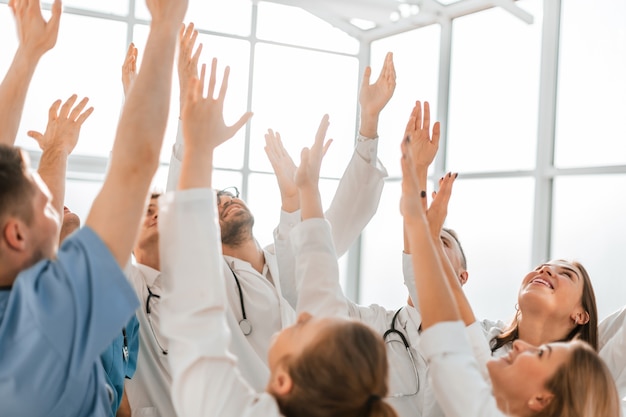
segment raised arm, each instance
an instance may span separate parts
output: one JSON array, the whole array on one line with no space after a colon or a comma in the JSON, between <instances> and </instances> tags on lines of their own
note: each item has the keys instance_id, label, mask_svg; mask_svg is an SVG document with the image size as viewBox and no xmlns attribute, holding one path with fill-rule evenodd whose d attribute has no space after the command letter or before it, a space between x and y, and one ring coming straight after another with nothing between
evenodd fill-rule
<instances>
[{"instance_id":1,"label":"raised arm","mask_svg":"<svg viewBox=\"0 0 626 417\"><path fill-rule=\"evenodd\" d=\"M160 248L164 281L162 329L169 340L169 358L172 377L172 399L176 412L182 416L241 415L255 402L255 394L236 370L236 363L228 350L231 338L227 323L228 312L225 284L222 271L223 263L215 194L210 188L214 148L235 134L252 115L247 112L234 126L226 127L223 120L223 104L228 84L229 68L226 68L218 96L214 99L217 61L213 59L206 95L204 90L206 66L202 66L200 79L190 77L188 95L183 98L182 110L184 149L178 191L167 193L160 201Z\"/></svg>"},{"instance_id":2,"label":"raised arm","mask_svg":"<svg viewBox=\"0 0 626 417\"><path fill-rule=\"evenodd\" d=\"M179 50L177 67L178 73L180 96L179 102L180 106L177 134L170 159L166 189L169 191L175 190L179 180L184 150L183 131L182 123L183 115L183 106L189 93L189 86L192 79L198 79L199 75L198 70L198 64L202 49L202 43L194 50L198 32L195 28L193 22L186 26L182 26L179 32Z\"/></svg>"},{"instance_id":3,"label":"raised arm","mask_svg":"<svg viewBox=\"0 0 626 417\"><path fill-rule=\"evenodd\" d=\"M44 20L41 11L39 0L10 0L8 4L14 15L16 22L19 45L9 69L0 85L0 144L12 146L15 142L16 137L21 118L28 89L38 63L41 57L56 44L62 10L61 0L55 0L52 6L52 15L48 22Z\"/></svg>"},{"instance_id":4,"label":"raised arm","mask_svg":"<svg viewBox=\"0 0 626 417\"><path fill-rule=\"evenodd\" d=\"M427 190L427 183L428 169L435 157L439 147L440 131L440 123L436 122L433 126L432 137L430 131L430 111L429 102L424 102L424 108L422 113L422 106L420 101L416 101L406 126L404 136L411 138L411 145L415 159L415 165L414 169L417 177L419 189L423 190ZM405 231L404 236L404 252L408 254L410 250L408 239Z\"/></svg>"},{"instance_id":5,"label":"raised arm","mask_svg":"<svg viewBox=\"0 0 626 417\"><path fill-rule=\"evenodd\" d=\"M406 137L402 143L402 187L401 210L404 220L408 238L412 250L411 254L415 275L415 283L422 316L422 326L424 330L437 323L445 321L456 321L462 319L445 274L437 247L432 236L426 209L426 190L420 190L415 161L410 144L410 139ZM456 177L446 176L441 186L449 187Z\"/></svg>"},{"instance_id":6,"label":"raised arm","mask_svg":"<svg viewBox=\"0 0 626 417\"><path fill-rule=\"evenodd\" d=\"M77 143L82 125L93 111L93 107L84 110L89 98L84 98L74 107L77 97L73 95L61 106L61 100L55 101L49 111L48 123L45 132L29 131L28 135L37 141L42 151L38 169L39 174L48 187L52 195L52 203L58 214L62 223L63 215L67 161L70 154Z\"/></svg>"},{"instance_id":7,"label":"raised arm","mask_svg":"<svg viewBox=\"0 0 626 417\"><path fill-rule=\"evenodd\" d=\"M150 185L159 163L159 157L168 116L172 77L172 70L176 44L176 36L187 8L187 0L146 0L152 17L150 30L140 71L126 99L119 122L112 153L110 168L102 188L95 200L86 222L101 238L112 252L122 268L126 265L137 234L138 226L143 213Z\"/></svg>"}]
</instances>

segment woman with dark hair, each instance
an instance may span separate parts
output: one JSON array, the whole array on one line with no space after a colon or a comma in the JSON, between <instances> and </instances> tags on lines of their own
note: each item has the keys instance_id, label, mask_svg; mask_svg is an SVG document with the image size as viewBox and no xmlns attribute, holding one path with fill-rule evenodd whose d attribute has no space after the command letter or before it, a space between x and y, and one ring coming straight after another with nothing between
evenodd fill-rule
<instances>
[{"instance_id":1,"label":"woman with dark hair","mask_svg":"<svg viewBox=\"0 0 626 417\"><path fill-rule=\"evenodd\" d=\"M547 416L616 417L620 415L619 400L615 384L607 367L592 347L582 340L546 344L538 347L515 339L508 355L482 363L483 357L476 347L478 341L469 339L466 327L476 320L445 257L438 238L445 216L452 185L456 176L449 174L443 180L430 208L426 209L425 190L420 190L414 168L410 143L407 138L402 145L403 156L402 161L403 175L401 209L411 247L417 295L422 315L421 349L429 364L429 370L436 398L448 417L499 416ZM537 286L567 289L565 281L549 273L564 274L560 269L568 266L551 265L542 267L527 276L522 291L534 292ZM580 271L570 271L571 291L582 290L582 283L576 283L574 275ZM488 379L480 373L486 364ZM579 308L581 319L585 318L583 308Z\"/></svg>"}]
</instances>

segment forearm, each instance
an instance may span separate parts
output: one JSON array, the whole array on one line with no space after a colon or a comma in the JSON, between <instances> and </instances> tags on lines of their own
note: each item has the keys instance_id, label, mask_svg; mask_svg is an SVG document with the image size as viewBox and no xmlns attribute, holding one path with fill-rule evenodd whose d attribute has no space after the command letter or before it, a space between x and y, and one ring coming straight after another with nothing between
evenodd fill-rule
<instances>
[{"instance_id":1,"label":"forearm","mask_svg":"<svg viewBox=\"0 0 626 417\"><path fill-rule=\"evenodd\" d=\"M299 189L301 205L301 215L303 220L314 218L324 218L324 214L322 208L321 198L319 193L319 189L316 185L314 186L303 187Z\"/></svg>"},{"instance_id":2,"label":"forearm","mask_svg":"<svg viewBox=\"0 0 626 417\"><path fill-rule=\"evenodd\" d=\"M50 191L52 196L52 204L57 211L60 220L62 220L63 214L67 162L69 153L61 149L55 148L43 150L39 164L38 173Z\"/></svg>"},{"instance_id":3,"label":"forearm","mask_svg":"<svg viewBox=\"0 0 626 417\"><path fill-rule=\"evenodd\" d=\"M437 250L430 236L430 231L426 219L417 217L406 222L408 235L411 248L411 255L414 267L416 289L423 320L422 324L425 329L439 322L461 320L460 315L442 268Z\"/></svg>"},{"instance_id":4,"label":"forearm","mask_svg":"<svg viewBox=\"0 0 626 417\"><path fill-rule=\"evenodd\" d=\"M463 291L457 276L443 248L443 244L440 239L435 240L433 236L433 241L439 243L436 243L438 255L441 261L448 284L453 293L456 305L466 326L470 325L476 321L472 308Z\"/></svg>"},{"instance_id":5,"label":"forearm","mask_svg":"<svg viewBox=\"0 0 626 417\"><path fill-rule=\"evenodd\" d=\"M17 133L21 118L28 89L39 59L31 57L19 47L1 85L0 86L0 127L0 144L11 146L15 143Z\"/></svg>"}]
</instances>

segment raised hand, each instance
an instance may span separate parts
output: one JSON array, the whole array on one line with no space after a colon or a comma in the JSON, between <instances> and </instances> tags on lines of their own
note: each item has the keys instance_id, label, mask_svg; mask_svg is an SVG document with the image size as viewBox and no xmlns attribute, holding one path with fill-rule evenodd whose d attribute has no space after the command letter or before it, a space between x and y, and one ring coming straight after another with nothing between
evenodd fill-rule
<instances>
[{"instance_id":1,"label":"raised hand","mask_svg":"<svg viewBox=\"0 0 626 417\"><path fill-rule=\"evenodd\" d=\"M440 137L440 123L436 122L433 127L432 134L432 139L430 133L430 108L428 102L424 102L424 107L423 114L421 104L418 100L413 109L405 130L405 138L410 136L410 146L412 154L413 163L419 167L427 169L432 162L438 150Z\"/></svg>"},{"instance_id":2,"label":"raised hand","mask_svg":"<svg viewBox=\"0 0 626 417\"><path fill-rule=\"evenodd\" d=\"M393 62L393 55L390 51L386 56L380 75L374 84L370 84L371 71L371 67L366 67L363 77L360 89L359 98L361 117L360 133L364 136L371 138L377 137L377 129L379 114L392 97L396 86L396 77L395 68Z\"/></svg>"},{"instance_id":3,"label":"raised hand","mask_svg":"<svg viewBox=\"0 0 626 417\"><path fill-rule=\"evenodd\" d=\"M27 131L28 135L37 141L42 151L38 169L39 174L50 190L52 197L52 204L56 210L60 223L63 218L63 211L67 162L69 155L76 146L82 125L93 111L93 107L85 108L88 102L88 98L83 98L76 106L77 95L72 95L63 105L60 99L55 101L49 109L49 120L44 134L34 131Z\"/></svg>"},{"instance_id":4,"label":"raised hand","mask_svg":"<svg viewBox=\"0 0 626 417\"><path fill-rule=\"evenodd\" d=\"M282 209L287 212L293 212L299 208L299 200L298 189L295 182L295 175L297 168L291 157L287 152L282 143L280 133L276 132L269 128L265 136L266 145L264 149L269 159L277 179L281 195Z\"/></svg>"},{"instance_id":5,"label":"raised hand","mask_svg":"<svg viewBox=\"0 0 626 417\"><path fill-rule=\"evenodd\" d=\"M182 25L179 34L179 43L178 70L180 90L180 97L181 115L184 101L188 94L190 81L198 78L198 66L199 58L201 54L203 45L200 43L194 53L195 43L198 35L198 31L194 29L194 24L190 23L188 26Z\"/></svg>"},{"instance_id":6,"label":"raised hand","mask_svg":"<svg viewBox=\"0 0 626 417\"><path fill-rule=\"evenodd\" d=\"M454 182L458 176L458 173L449 173L439 179L439 192L432 192L432 201L426 213L431 232L431 235L436 242L439 238L448 212L448 206L451 195L452 187Z\"/></svg>"},{"instance_id":7,"label":"raised hand","mask_svg":"<svg viewBox=\"0 0 626 417\"><path fill-rule=\"evenodd\" d=\"M29 53L32 58L38 59L47 51L51 49L55 46L57 40L62 9L61 0L55 0L52 6L52 13L49 21L45 21L41 12L40 2L35 0L10 0L8 4L15 16L20 47Z\"/></svg>"},{"instance_id":8,"label":"raised hand","mask_svg":"<svg viewBox=\"0 0 626 417\"><path fill-rule=\"evenodd\" d=\"M127 96L137 76L137 65L138 51L133 42L128 47L127 53L122 67L122 80L124 95Z\"/></svg>"},{"instance_id":9,"label":"raised hand","mask_svg":"<svg viewBox=\"0 0 626 417\"><path fill-rule=\"evenodd\" d=\"M61 100L55 101L49 109L48 122L45 132L43 134L36 131L28 131L27 134L38 142L39 145L43 152L53 149L69 154L72 152L77 143L81 128L84 122L92 113L94 108L90 107L86 110L84 110L89 100L86 96L74 107L73 107L77 99L77 95L72 95L63 105Z\"/></svg>"},{"instance_id":10,"label":"raised hand","mask_svg":"<svg viewBox=\"0 0 626 417\"><path fill-rule=\"evenodd\" d=\"M225 67L222 83L217 98L213 97L215 92L217 59L213 58L211 68L211 72L208 84L207 95L204 96L206 65L202 66L201 79L192 78L189 88L189 93L186 98L183 107L183 131L186 150L190 147L198 147L202 148L209 147L213 149L220 144L233 137L245 124L252 116L251 112L244 113L237 122L230 126L225 125L223 114L223 109L230 70L229 66Z\"/></svg>"},{"instance_id":11,"label":"raised hand","mask_svg":"<svg viewBox=\"0 0 626 417\"><path fill-rule=\"evenodd\" d=\"M308 188L318 188L320 168L322 159L332 142L332 138L324 143L329 123L329 117L326 113L321 121L316 134L314 143L310 148L304 147L301 153L301 162L295 173L295 183L299 189Z\"/></svg>"}]
</instances>

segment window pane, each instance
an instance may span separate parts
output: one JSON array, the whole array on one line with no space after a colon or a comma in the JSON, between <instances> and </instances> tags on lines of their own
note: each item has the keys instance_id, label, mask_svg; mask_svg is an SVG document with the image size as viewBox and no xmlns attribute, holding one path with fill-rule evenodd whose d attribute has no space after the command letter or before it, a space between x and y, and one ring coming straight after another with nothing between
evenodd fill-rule
<instances>
[{"instance_id":1,"label":"window pane","mask_svg":"<svg viewBox=\"0 0 626 417\"><path fill-rule=\"evenodd\" d=\"M455 171L487 171L533 169L536 149L542 8L542 2L538 0L518 1L535 17L535 22L530 26L501 8L496 8L455 19L453 30L448 140L449 144L448 166Z\"/></svg>"},{"instance_id":2,"label":"window pane","mask_svg":"<svg viewBox=\"0 0 626 417\"><path fill-rule=\"evenodd\" d=\"M626 175L599 175L591 176L556 178L555 183L552 252L552 257L579 260L588 271L593 282L600 318L604 317L624 305L624 294L626 294L626 282L623 278L623 269L624 249L626 245L626 219L623 215L626 211L626 202L621 191L626 189Z\"/></svg>"},{"instance_id":3,"label":"window pane","mask_svg":"<svg viewBox=\"0 0 626 417\"><path fill-rule=\"evenodd\" d=\"M306 11L300 8L265 2L259 2L258 7L258 18L257 37L260 39L341 52L356 54L359 49L359 42L345 33Z\"/></svg>"},{"instance_id":4,"label":"window pane","mask_svg":"<svg viewBox=\"0 0 626 417\"><path fill-rule=\"evenodd\" d=\"M251 123L251 152L250 167L255 170L273 171L263 149L265 145L264 135L269 127L281 134L285 147L298 166L301 149L305 146L311 146L322 116L327 113L330 117L330 125L327 136L334 141L324 159L321 172L322 176L340 177L354 149L356 109L358 85L358 63L355 58L292 48L262 44L258 44L256 50L256 60L254 72L253 110L255 114Z\"/></svg>"},{"instance_id":5,"label":"window pane","mask_svg":"<svg viewBox=\"0 0 626 417\"><path fill-rule=\"evenodd\" d=\"M559 75L555 163L563 167L626 164L626 127L623 122L623 117L626 112L626 27L626 0L599 0L592 3L582 0L569 0L562 3L561 43L559 61Z\"/></svg>"},{"instance_id":6,"label":"window pane","mask_svg":"<svg viewBox=\"0 0 626 417\"><path fill-rule=\"evenodd\" d=\"M378 131L381 141L379 149L379 157L388 170L390 176L402 176L399 161L401 156L399 145L415 101L429 101L433 124L437 119L437 92L438 84L440 33L440 25L432 25L427 27L394 36L377 41L372 44L372 75L371 82L376 81L386 53L390 51L394 53L394 61L397 77L397 85L393 97L381 113Z\"/></svg>"},{"instance_id":7,"label":"window pane","mask_svg":"<svg viewBox=\"0 0 626 417\"><path fill-rule=\"evenodd\" d=\"M533 209L534 183L531 178L515 178L472 180L464 180L460 177L455 183L446 224L457 232L467 258L469 277L464 289L478 319L509 320L513 316L520 282L530 269Z\"/></svg>"},{"instance_id":8,"label":"window pane","mask_svg":"<svg viewBox=\"0 0 626 417\"><path fill-rule=\"evenodd\" d=\"M88 1L80 0L63 0L64 9L69 7L73 8L93 10L97 12L110 13L124 16L128 14L129 4L128 0L92 0Z\"/></svg>"},{"instance_id":9,"label":"window pane","mask_svg":"<svg viewBox=\"0 0 626 417\"><path fill-rule=\"evenodd\" d=\"M184 23L189 23L193 22L197 28L213 31L245 36L249 35L251 24L251 0L245 0L211 1L201 0L190 0ZM140 19L150 20L150 14L146 6L145 1L136 1L136 16Z\"/></svg>"},{"instance_id":10,"label":"window pane","mask_svg":"<svg viewBox=\"0 0 626 417\"><path fill-rule=\"evenodd\" d=\"M3 78L9 68L18 45L18 39L16 33L16 29L15 20L9 7L5 4L0 4L0 39L2 39L2 49L0 53L0 70Z\"/></svg>"},{"instance_id":11,"label":"window pane","mask_svg":"<svg viewBox=\"0 0 626 417\"><path fill-rule=\"evenodd\" d=\"M123 62L126 42L126 24L107 20L67 14L63 16L58 39L55 48L47 53L40 62L30 87L18 136L17 145L32 149L38 149L36 142L25 134L29 130L45 131L50 106L57 99L66 100L75 92L79 98L90 97L89 106L96 108L81 129L81 137L73 153L108 157L111 151L122 103L123 93L120 68ZM106 33L107 37L97 36L82 36L86 33Z\"/></svg>"},{"instance_id":12,"label":"window pane","mask_svg":"<svg viewBox=\"0 0 626 417\"><path fill-rule=\"evenodd\" d=\"M399 204L401 192L399 181L385 183L379 207L376 214L365 229L362 236L361 271L360 275L359 300L362 305L378 304L390 309L394 309L406 304L408 293L404 284L402 272L402 260L403 242L402 219L399 209Z\"/></svg>"},{"instance_id":13,"label":"window pane","mask_svg":"<svg viewBox=\"0 0 626 417\"><path fill-rule=\"evenodd\" d=\"M94 200L100 190L102 185L102 181L87 181L68 179L66 182L65 204L70 210L78 215L81 221L81 225L84 225Z\"/></svg>"},{"instance_id":14,"label":"window pane","mask_svg":"<svg viewBox=\"0 0 626 417\"><path fill-rule=\"evenodd\" d=\"M250 45L248 41L237 40L223 37L200 34L195 45L203 44L202 54L199 61L200 67L204 62L207 66L207 86L213 56L218 58L216 91L221 84L223 73L226 66L230 66L229 84L224 107L224 114L225 122L230 125L236 122L246 111L248 91L248 84ZM243 166L245 126L231 139L217 148L214 157L214 165L217 167L238 169ZM171 102L167 128L160 161L169 162L173 145L176 138L179 120L180 108L180 99L178 75L175 62L173 77ZM139 50L139 66L144 52L148 33L148 26L138 24L135 28L134 41Z\"/></svg>"}]
</instances>

